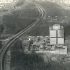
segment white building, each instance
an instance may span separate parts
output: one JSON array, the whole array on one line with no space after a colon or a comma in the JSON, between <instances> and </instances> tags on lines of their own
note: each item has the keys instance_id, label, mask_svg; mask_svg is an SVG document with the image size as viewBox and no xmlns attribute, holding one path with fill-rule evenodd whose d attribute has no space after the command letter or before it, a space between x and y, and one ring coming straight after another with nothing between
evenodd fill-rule
<instances>
[{"instance_id":1,"label":"white building","mask_svg":"<svg viewBox=\"0 0 70 70\"><path fill-rule=\"evenodd\" d=\"M64 45L64 30L63 26L60 26L60 24L54 24L54 25L49 27L49 30L50 42L51 45L60 45L58 44L63 45Z\"/></svg>"},{"instance_id":2,"label":"white building","mask_svg":"<svg viewBox=\"0 0 70 70\"><path fill-rule=\"evenodd\" d=\"M64 37L64 27L62 25L58 24L54 24L54 25L49 26L49 36L29 36L29 41L32 40L33 40L33 43L31 47L33 48L30 50L33 50L37 53L46 53L59 54L65 54L66 56L67 52L67 46L65 46Z\"/></svg>"},{"instance_id":3,"label":"white building","mask_svg":"<svg viewBox=\"0 0 70 70\"><path fill-rule=\"evenodd\" d=\"M59 54L67 54L67 46L63 45L65 44L64 39L64 27L59 24L55 24L49 27L49 34L50 40L50 44L52 47L53 51L50 53Z\"/></svg>"}]
</instances>

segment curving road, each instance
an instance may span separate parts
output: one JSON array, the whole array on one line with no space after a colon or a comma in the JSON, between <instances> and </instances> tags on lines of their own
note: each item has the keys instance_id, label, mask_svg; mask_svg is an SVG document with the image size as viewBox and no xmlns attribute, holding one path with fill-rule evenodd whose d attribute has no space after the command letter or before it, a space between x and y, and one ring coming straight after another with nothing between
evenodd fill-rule
<instances>
[{"instance_id":1,"label":"curving road","mask_svg":"<svg viewBox=\"0 0 70 70\"><path fill-rule=\"evenodd\" d=\"M5 70L3 69L4 67L3 66L4 62L3 64L4 56L6 52L9 48L9 46L10 48L12 44L20 37L24 34L30 31L33 27L37 25L40 20L41 19L36 19L38 20L34 23L30 25L26 28L21 31L11 38L8 43L4 46L3 47L1 51L0 50L0 55L1 65L1 69L0 70Z\"/></svg>"},{"instance_id":2,"label":"curving road","mask_svg":"<svg viewBox=\"0 0 70 70\"><path fill-rule=\"evenodd\" d=\"M41 13L41 17L39 19L38 17L35 23L33 23L18 33L10 38L10 40L6 43L8 44L4 45L0 52L0 59L1 69L0 70L4 70L4 66L3 68L4 62L3 64L5 54L9 48L9 46L10 48L12 44L18 40L18 37L19 39L22 35L26 35L24 34L30 31L30 30L38 24L40 24L39 21L41 21L44 17L46 13L45 12L44 8L40 5L35 3L36 8L38 9L39 13Z\"/></svg>"}]
</instances>

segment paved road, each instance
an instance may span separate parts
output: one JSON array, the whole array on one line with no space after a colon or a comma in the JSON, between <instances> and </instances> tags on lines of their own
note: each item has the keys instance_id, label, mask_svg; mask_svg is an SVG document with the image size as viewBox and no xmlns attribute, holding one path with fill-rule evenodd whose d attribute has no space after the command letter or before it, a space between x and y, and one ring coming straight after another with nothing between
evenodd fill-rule
<instances>
[{"instance_id":1,"label":"paved road","mask_svg":"<svg viewBox=\"0 0 70 70\"><path fill-rule=\"evenodd\" d=\"M39 12L40 14L41 12L41 17L43 18L44 17L46 13L43 7L39 4L34 3ZM31 28L32 24L30 25L26 28L21 31L15 35L9 38L10 40L8 43L14 38L17 37L18 39L19 35L23 34L23 31L27 32L25 31L29 28ZM37 22L34 22L37 23L38 21L40 19L37 19ZM28 4L23 5L26 6ZM1 49L0 54L2 51ZM33 19L32 17L31 19ZM45 13L44 14L44 12L45 12ZM34 19L35 19L35 18L34 17ZM36 24L34 24L34 25L35 25Z\"/></svg>"},{"instance_id":2,"label":"paved road","mask_svg":"<svg viewBox=\"0 0 70 70\"><path fill-rule=\"evenodd\" d=\"M16 40L24 34L28 32L36 25L37 25L40 20L41 19L36 19L38 20L34 23L30 25L26 28L21 31L12 37L9 41L2 49L0 52L1 57L0 55L1 59L1 69L0 70L3 70L3 65L2 67L3 63L3 58L6 52L9 48L10 46L11 48L11 46L15 41L16 43Z\"/></svg>"},{"instance_id":3,"label":"paved road","mask_svg":"<svg viewBox=\"0 0 70 70\"><path fill-rule=\"evenodd\" d=\"M21 31L15 35L11 37L7 44L4 46L3 47L0 52L0 56L1 68L0 70L4 70L3 67L4 62L3 64L3 62L4 58L3 58L6 52L9 48L10 46L11 48L11 46L15 41L16 43L16 40L24 34L28 32L35 26L38 24L39 24L40 19L36 19L38 20L34 23L33 23L26 28ZM41 12L41 17L43 18L45 13L43 12L45 11L42 6L38 5L40 4L35 4L35 5L38 10L40 14Z\"/></svg>"}]
</instances>

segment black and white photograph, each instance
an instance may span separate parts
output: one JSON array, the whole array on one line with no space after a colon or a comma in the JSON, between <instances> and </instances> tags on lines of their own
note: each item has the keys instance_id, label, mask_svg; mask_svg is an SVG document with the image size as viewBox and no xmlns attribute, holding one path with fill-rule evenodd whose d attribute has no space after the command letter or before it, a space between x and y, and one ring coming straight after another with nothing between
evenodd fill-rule
<instances>
[{"instance_id":1,"label":"black and white photograph","mask_svg":"<svg viewBox=\"0 0 70 70\"><path fill-rule=\"evenodd\" d=\"M0 0L0 70L70 70L70 0Z\"/></svg>"}]
</instances>

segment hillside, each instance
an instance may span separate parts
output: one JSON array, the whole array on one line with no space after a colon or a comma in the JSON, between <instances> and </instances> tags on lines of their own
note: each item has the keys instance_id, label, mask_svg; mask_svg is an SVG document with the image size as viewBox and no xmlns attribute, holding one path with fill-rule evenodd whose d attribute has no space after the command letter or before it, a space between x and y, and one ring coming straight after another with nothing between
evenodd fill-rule
<instances>
[{"instance_id":1,"label":"hillside","mask_svg":"<svg viewBox=\"0 0 70 70\"><path fill-rule=\"evenodd\" d=\"M22 9L13 11L9 14L8 15L4 15L3 18L4 32L4 33L9 34L15 34L26 27L37 20L35 19L40 17L40 14L37 9L33 4L28 4L24 9L22 6ZM33 28L35 29L31 29L33 30L28 33L30 35L48 35L48 31L49 25L54 24L54 22L50 22L52 23L48 22L48 16L51 16L53 20L55 17L56 16L58 16L58 21L60 21L64 20L63 24L65 28L64 27L65 31L65 36L66 36L70 35L70 32L68 31L70 28L70 14L69 10L65 10L58 5L53 3L48 2L46 3L42 2L44 3L40 3L40 4L46 11L46 19L45 20L40 22L41 23ZM67 16L67 18L64 18L64 16Z\"/></svg>"}]
</instances>

